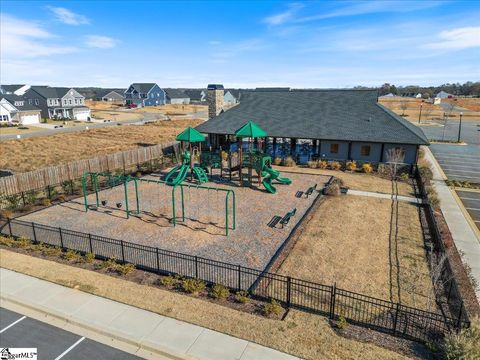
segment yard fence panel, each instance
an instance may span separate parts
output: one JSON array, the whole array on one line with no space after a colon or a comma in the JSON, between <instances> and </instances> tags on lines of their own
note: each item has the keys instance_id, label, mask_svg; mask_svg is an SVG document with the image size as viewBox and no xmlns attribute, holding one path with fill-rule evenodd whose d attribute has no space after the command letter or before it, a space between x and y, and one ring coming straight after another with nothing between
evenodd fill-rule
<instances>
[{"instance_id":1,"label":"yard fence panel","mask_svg":"<svg viewBox=\"0 0 480 360\"><path fill-rule=\"evenodd\" d=\"M333 286L320 284L232 264L176 252L80 232L13 219L8 221L0 229L1 234L16 237L26 237L39 242L85 253L90 252L100 259L113 259L134 264L137 268L161 274L175 274L185 277L201 279L211 284L216 283L224 285L235 291L242 290L247 291L255 298L261 300L275 299L288 307L337 319L341 316L352 323L388 333L393 335L424 342L435 339L449 331L469 327L469 321L465 320L461 312L459 318L450 318L442 314L429 312L345 290Z\"/></svg>"}]
</instances>

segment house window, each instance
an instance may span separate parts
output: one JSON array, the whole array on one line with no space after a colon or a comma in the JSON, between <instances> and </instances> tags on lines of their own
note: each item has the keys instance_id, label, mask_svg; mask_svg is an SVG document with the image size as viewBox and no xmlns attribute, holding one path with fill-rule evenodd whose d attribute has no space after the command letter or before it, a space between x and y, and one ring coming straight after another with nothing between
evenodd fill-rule
<instances>
[{"instance_id":1,"label":"house window","mask_svg":"<svg viewBox=\"0 0 480 360\"><path fill-rule=\"evenodd\" d=\"M369 145L364 145L362 146L361 147L361 156L370 156L370 154L371 146Z\"/></svg>"},{"instance_id":2,"label":"house window","mask_svg":"<svg viewBox=\"0 0 480 360\"><path fill-rule=\"evenodd\" d=\"M32 105L32 99L28 99L29 104Z\"/></svg>"},{"instance_id":3,"label":"house window","mask_svg":"<svg viewBox=\"0 0 480 360\"><path fill-rule=\"evenodd\" d=\"M35 99L35 105L39 105L39 100L37 99Z\"/></svg>"},{"instance_id":4,"label":"house window","mask_svg":"<svg viewBox=\"0 0 480 360\"><path fill-rule=\"evenodd\" d=\"M72 99L70 99L69 102L70 106L72 103Z\"/></svg>"},{"instance_id":5,"label":"house window","mask_svg":"<svg viewBox=\"0 0 480 360\"><path fill-rule=\"evenodd\" d=\"M330 144L330 153L335 154L337 154L339 150L339 144L335 143L336 144Z\"/></svg>"},{"instance_id":6,"label":"house window","mask_svg":"<svg viewBox=\"0 0 480 360\"><path fill-rule=\"evenodd\" d=\"M78 99L75 99L75 104L78 104Z\"/></svg>"}]
</instances>

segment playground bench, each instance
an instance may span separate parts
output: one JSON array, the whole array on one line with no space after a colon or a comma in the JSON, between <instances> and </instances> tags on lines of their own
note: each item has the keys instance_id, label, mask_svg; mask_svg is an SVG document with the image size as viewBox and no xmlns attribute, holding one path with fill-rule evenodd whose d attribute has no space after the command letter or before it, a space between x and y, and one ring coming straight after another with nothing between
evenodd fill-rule
<instances>
[{"instance_id":1,"label":"playground bench","mask_svg":"<svg viewBox=\"0 0 480 360\"><path fill-rule=\"evenodd\" d=\"M294 216L296 213L296 208L295 208L291 211L286 213L284 217L280 220L280 224L282 225L282 228L289 223L290 218Z\"/></svg>"},{"instance_id":2,"label":"playground bench","mask_svg":"<svg viewBox=\"0 0 480 360\"><path fill-rule=\"evenodd\" d=\"M317 184L316 184L313 186L309 187L305 193L305 194L307 198L316 190L317 186Z\"/></svg>"}]
</instances>

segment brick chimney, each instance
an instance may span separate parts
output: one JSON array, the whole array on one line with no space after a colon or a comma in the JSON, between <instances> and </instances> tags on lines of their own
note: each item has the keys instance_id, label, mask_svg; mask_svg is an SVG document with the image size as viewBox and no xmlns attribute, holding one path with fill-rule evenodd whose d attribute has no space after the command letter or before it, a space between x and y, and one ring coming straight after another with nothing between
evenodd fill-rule
<instances>
[{"instance_id":1,"label":"brick chimney","mask_svg":"<svg viewBox=\"0 0 480 360\"><path fill-rule=\"evenodd\" d=\"M224 103L224 88L222 84L209 84L207 88L208 115L209 119L216 117L222 111Z\"/></svg>"}]
</instances>

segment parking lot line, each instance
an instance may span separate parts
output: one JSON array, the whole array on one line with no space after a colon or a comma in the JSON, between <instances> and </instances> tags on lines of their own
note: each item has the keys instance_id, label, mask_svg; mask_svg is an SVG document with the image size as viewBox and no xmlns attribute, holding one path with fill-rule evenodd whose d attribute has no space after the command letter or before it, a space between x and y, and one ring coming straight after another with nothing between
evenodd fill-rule
<instances>
[{"instance_id":1,"label":"parking lot line","mask_svg":"<svg viewBox=\"0 0 480 360\"><path fill-rule=\"evenodd\" d=\"M480 208L474 208L466 207L467 210L478 211L480 211Z\"/></svg>"},{"instance_id":2,"label":"parking lot line","mask_svg":"<svg viewBox=\"0 0 480 360\"><path fill-rule=\"evenodd\" d=\"M71 346L67 349L61 354L57 357L56 356L55 360L58 360L65 356L68 353L73 349L85 339L85 337L82 337Z\"/></svg>"},{"instance_id":3,"label":"parking lot line","mask_svg":"<svg viewBox=\"0 0 480 360\"><path fill-rule=\"evenodd\" d=\"M457 153L441 153L435 152L435 157L450 157L454 156L460 158L469 158L478 159L478 156L476 155L465 154Z\"/></svg>"},{"instance_id":4,"label":"parking lot line","mask_svg":"<svg viewBox=\"0 0 480 360\"><path fill-rule=\"evenodd\" d=\"M458 173L456 172L461 173L466 173L479 174L480 176L480 171L474 171L462 170L458 170L456 169L451 172ZM444 169L445 170L448 172L448 170Z\"/></svg>"},{"instance_id":5,"label":"parking lot line","mask_svg":"<svg viewBox=\"0 0 480 360\"><path fill-rule=\"evenodd\" d=\"M0 329L0 334L12 327L18 323L26 318L26 316L24 316L20 318L12 323L1 330Z\"/></svg>"}]
</instances>

